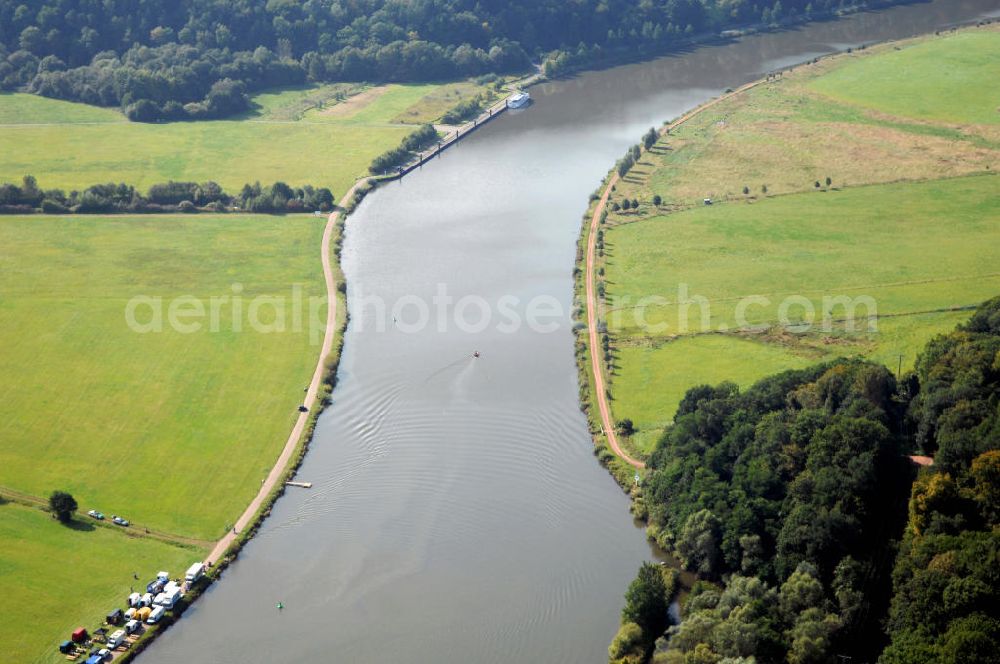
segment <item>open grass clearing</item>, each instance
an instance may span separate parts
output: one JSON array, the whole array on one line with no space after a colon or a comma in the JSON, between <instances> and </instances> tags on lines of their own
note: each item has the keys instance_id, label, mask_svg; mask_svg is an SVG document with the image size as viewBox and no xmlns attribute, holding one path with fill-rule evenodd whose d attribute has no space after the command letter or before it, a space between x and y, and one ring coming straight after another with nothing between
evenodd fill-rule
<instances>
[{"instance_id":1,"label":"open grass clearing","mask_svg":"<svg viewBox=\"0 0 1000 664\"><path fill-rule=\"evenodd\" d=\"M349 126L343 123L271 122L228 120L158 124L111 122L96 124L76 124L78 118L87 116L94 108L73 103L60 124L30 125L7 125L0 127L0 181L19 182L24 174L33 174L43 188L81 189L92 184L123 181L144 189L155 183L171 180L215 181L231 192L237 192L244 183L283 181L293 185L311 184L330 187L337 197L347 190L358 176L364 174L373 157L397 145L411 129L404 126ZM24 95L0 95L0 115L5 104L20 104ZM41 101L56 104L65 110L65 102Z\"/></svg>"},{"instance_id":2,"label":"open grass clearing","mask_svg":"<svg viewBox=\"0 0 1000 664\"><path fill-rule=\"evenodd\" d=\"M445 84L429 92L416 104L405 110L394 118L395 122L418 123L434 123L459 103L480 95L485 95L487 105L500 98L501 94L506 93L497 92L492 85L482 85L470 80Z\"/></svg>"},{"instance_id":3,"label":"open grass clearing","mask_svg":"<svg viewBox=\"0 0 1000 664\"><path fill-rule=\"evenodd\" d=\"M434 84L378 86L356 94L362 86L343 84L287 88L260 93L251 98L255 109L238 119L157 124L130 123L118 111L24 94L0 94L0 182L19 182L24 174L34 175L43 188L79 189L98 183L125 181L143 190L155 183L171 180L215 181L233 193L246 183L283 181L293 185L311 184L330 187L338 198L364 173L375 156L395 147L413 130L412 121L435 120L447 109L435 94L439 89L460 90L460 96L480 87L470 83L448 85Z\"/></svg>"},{"instance_id":4,"label":"open grass clearing","mask_svg":"<svg viewBox=\"0 0 1000 664\"><path fill-rule=\"evenodd\" d=\"M308 324L295 332L291 304L293 284L300 289L304 318L309 316L309 297L320 298L319 320L325 320L325 291L318 251L325 218L305 216L197 216L122 217L0 217L0 343L5 350L0 359L0 485L43 497L57 487L71 491L84 509L94 508L169 532L206 539L217 538L254 495L285 440L314 367L322 334L311 344ZM239 295L244 303L238 331L233 322L233 301L220 305L218 332L210 332L207 318L200 331L188 334L170 329L167 306L174 297L188 294L210 306L209 298ZM138 295L163 298L164 332L140 334L130 329L124 317L127 300ZM260 332L250 328L249 306L255 295L284 298L285 332ZM264 303L257 311L262 323L274 322L274 308Z\"/></svg>"},{"instance_id":5,"label":"open grass clearing","mask_svg":"<svg viewBox=\"0 0 1000 664\"><path fill-rule=\"evenodd\" d=\"M882 47L878 57L855 56L826 75L810 82L811 88L829 97L903 117L958 124L1000 124L1000 90L995 83L1000 79L1000 33L995 26L986 28L969 29L942 39L926 38L891 47Z\"/></svg>"},{"instance_id":6,"label":"open grass clearing","mask_svg":"<svg viewBox=\"0 0 1000 664\"><path fill-rule=\"evenodd\" d=\"M974 305L1000 291L1000 186L995 176L976 176L930 182L884 185L776 197L755 203L709 206L607 229L606 285L609 303L635 303L651 295L662 296L667 304L650 304L640 311L627 305L609 311L606 317L614 340L616 372L611 380L615 418L631 417L641 431L632 441L639 450L649 451L674 413L680 397L693 385L734 380L743 387L766 375L838 356L865 356L896 369L901 354L904 369L913 365L916 350L935 334L952 329L968 313L957 309ZM780 326L780 304L786 297L804 298L815 310L815 326L822 325L824 297L873 298L879 316L875 333L868 332L868 307L857 305L855 333L844 331L845 306L830 307L831 330L813 329L808 335L697 334L740 329L737 306L744 296L766 297L771 303L747 307L745 320L749 325ZM679 306L681 284L685 284L688 298L705 297L707 305ZM802 321L806 310L802 302L788 307L787 320Z\"/></svg>"},{"instance_id":7,"label":"open grass clearing","mask_svg":"<svg viewBox=\"0 0 1000 664\"><path fill-rule=\"evenodd\" d=\"M930 182L883 185L774 197L764 201L710 206L614 227L606 230L608 303L617 308L606 316L616 334L649 336L634 314L637 303L652 296L662 297L667 303L650 303L642 310L646 323L669 326L652 332L659 336L701 331L703 311L709 310L711 330L740 328L736 310L742 296L764 296L771 304L753 304L744 311L748 324L778 324L780 302L789 295L808 298L821 319L823 296L874 297L879 315L936 310L975 304L1000 288L1000 180L995 176L977 176ZM684 287L689 298L699 296L708 300L708 307L677 305ZM791 321L802 315L801 306L788 310ZM842 306L832 310L834 318L843 314Z\"/></svg>"},{"instance_id":8,"label":"open grass clearing","mask_svg":"<svg viewBox=\"0 0 1000 664\"><path fill-rule=\"evenodd\" d=\"M817 181L825 189L828 176L835 187L943 178L997 170L1000 166L1000 96L986 83L999 75L1000 30L990 27L937 38L922 37L904 43L901 51L887 45L831 58L805 66L710 107L661 140L622 181L612 201L636 198L649 207L653 194L659 194L668 205L699 205L703 198L737 200L812 190ZM879 101L920 98L926 104L936 104L939 98L949 98L942 106L959 105L970 95L977 97L965 122L950 122L947 116L905 114L908 102L888 104ZM867 67L875 70L872 98L848 98L850 91L864 88ZM926 51L942 57L919 57L920 75L911 75L906 54L920 54ZM893 86L881 81L895 76Z\"/></svg>"},{"instance_id":9,"label":"open grass clearing","mask_svg":"<svg viewBox=\"0 0 1000 664\"><path fill-rule=\"evenodd\" d=\"M361 93L365 86L357 83L332 83L334 84L292 86L270 90L254 95L252 99L252 110L245 115L243 119L250 119L280 121L300 121L306 112L314 109L321 110L343 105Z\"/></svg>"}]
</instances>

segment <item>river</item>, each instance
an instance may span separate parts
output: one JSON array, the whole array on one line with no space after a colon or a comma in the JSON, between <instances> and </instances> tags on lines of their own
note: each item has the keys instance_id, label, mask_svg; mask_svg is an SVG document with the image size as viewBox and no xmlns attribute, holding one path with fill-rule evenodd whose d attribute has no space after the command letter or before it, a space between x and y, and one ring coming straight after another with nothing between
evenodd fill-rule
<instances>
[{"instance_id":1,"label":"river","mask_svg":"<svg viewBox=\"0 0 1000 664\"><path fill-rule=\"evenodd\" d=\"M205 662L602 662L617 627L623 592L641 562L655 556L629 515L627 498L595 460L584 416L580 413L572 328L573 271L577 239L588 198L611 165L646 129L765 72L853 45L922 33L972 18L1000 13L998 0L939 0L808 25L532 87L533 106L493 121L430 164L368 197L349 220L342 258L351 315L333 403L322 416L299 478L315 483L312 490L291 489L224 577L141 657L143 664L180 661Z\"/></svg>"}]
</instances>

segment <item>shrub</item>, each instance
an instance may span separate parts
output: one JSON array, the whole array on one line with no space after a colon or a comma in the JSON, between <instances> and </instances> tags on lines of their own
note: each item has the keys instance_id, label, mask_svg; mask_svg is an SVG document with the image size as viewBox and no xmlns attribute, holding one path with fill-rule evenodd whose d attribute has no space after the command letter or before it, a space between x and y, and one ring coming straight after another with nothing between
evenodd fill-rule
<instances>
[{"instance_id":1,"label":"shrub","mask_svg":"<svg viewBox=\"0 0 1000 664\"><path fill-rule=\"evenodd\" d=\"M41 207L42 211L47 214L64 214L69 212L69 208L57 201L49 199L43 199Z\"/></svg>"},{"instance_id":2,"label":"shrub","mask_svg":"<svg viewBox=\"0 0 1000 664\"><path fill-rule=\"evenodd\" d=\"M613 660L617 660L622 658L629 654L640 645L643 639L643 634L640 626L632 622L622 624L616 635L612 641L608 649L609 658Z\"/></svg>"}]
</instances>

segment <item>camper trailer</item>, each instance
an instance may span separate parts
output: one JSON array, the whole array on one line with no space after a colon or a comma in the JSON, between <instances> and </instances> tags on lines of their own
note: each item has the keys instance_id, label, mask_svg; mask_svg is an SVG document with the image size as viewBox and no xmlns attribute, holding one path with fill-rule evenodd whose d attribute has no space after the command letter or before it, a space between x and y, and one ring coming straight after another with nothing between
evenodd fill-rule
<instances>
[{"instance_id":1,"label":"camper trailer","mask_svg":"<svg viewBox=\"0 0 1000 664\"><path fill-rule=\"evenodd\" d=\"M166 608L162 606L154 607L146 620L146 624L156 624L163 616L166 612Z\"/></svg>"},{"instance_id":2,"label":"camper trailer","mask_svg":"<svg viewBox=\"0 0 1000 664\"><path fill-rule=\"evenodd\" d=\"M168 609L172 609L175 605L182 595L181 589L178 587L173 587L170 592L165 591L157 596L154 601L154 605L166 607Z\"/></svg>"},{"instance_id":3,"label":"camper trailer","mask_svg":"<svg viewBox=\"0 0 1000 664\"><path fill-rule=\"evenodd\" d=\"M192 583L200 579L204 572L204 564L200 562L191 565L186 572L185 579L188 583Z\"/></svg>"},{"instance_id":4,"label":"camper trailer","mask_svg":"<svg viewBox=\"0 0 1000 664\"><path fill-rule=\"evenodd\" d=\"M123 629L119 629L112 633L108 638L108 648L112 649L116 648L124 642L126 634Z\"/></svg>"}]
</instances>

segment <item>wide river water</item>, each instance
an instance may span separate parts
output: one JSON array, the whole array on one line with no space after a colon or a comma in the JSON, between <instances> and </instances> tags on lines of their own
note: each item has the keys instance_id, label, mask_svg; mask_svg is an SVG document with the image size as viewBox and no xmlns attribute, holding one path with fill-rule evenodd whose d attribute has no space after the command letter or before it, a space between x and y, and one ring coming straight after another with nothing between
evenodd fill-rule
<instances>
[{"instance_id":1,"label":"wide river water","mask_svg":"<svg viewBox=\"0 0 1000 664\"><path fill-rule=\"evenodd\" d=\"M422 169L370 196L349 220L343 256L351 315L333 404L322 416L299 478L315 483L313 490L290 490L233 566L141 659L145 662L412 662L416 663L605 662L608 643L616 631L623 593L641 562L656 556L630 517L627 498L596 460L579 402L572 329L573 272L576 244L588 198L612 164L643 132L722 92L777 68L861 43L909 36L1000 11L999 0L937 0L759 36L535 86L532 106L492 122Z\"/></svg>"}]
</instances>

